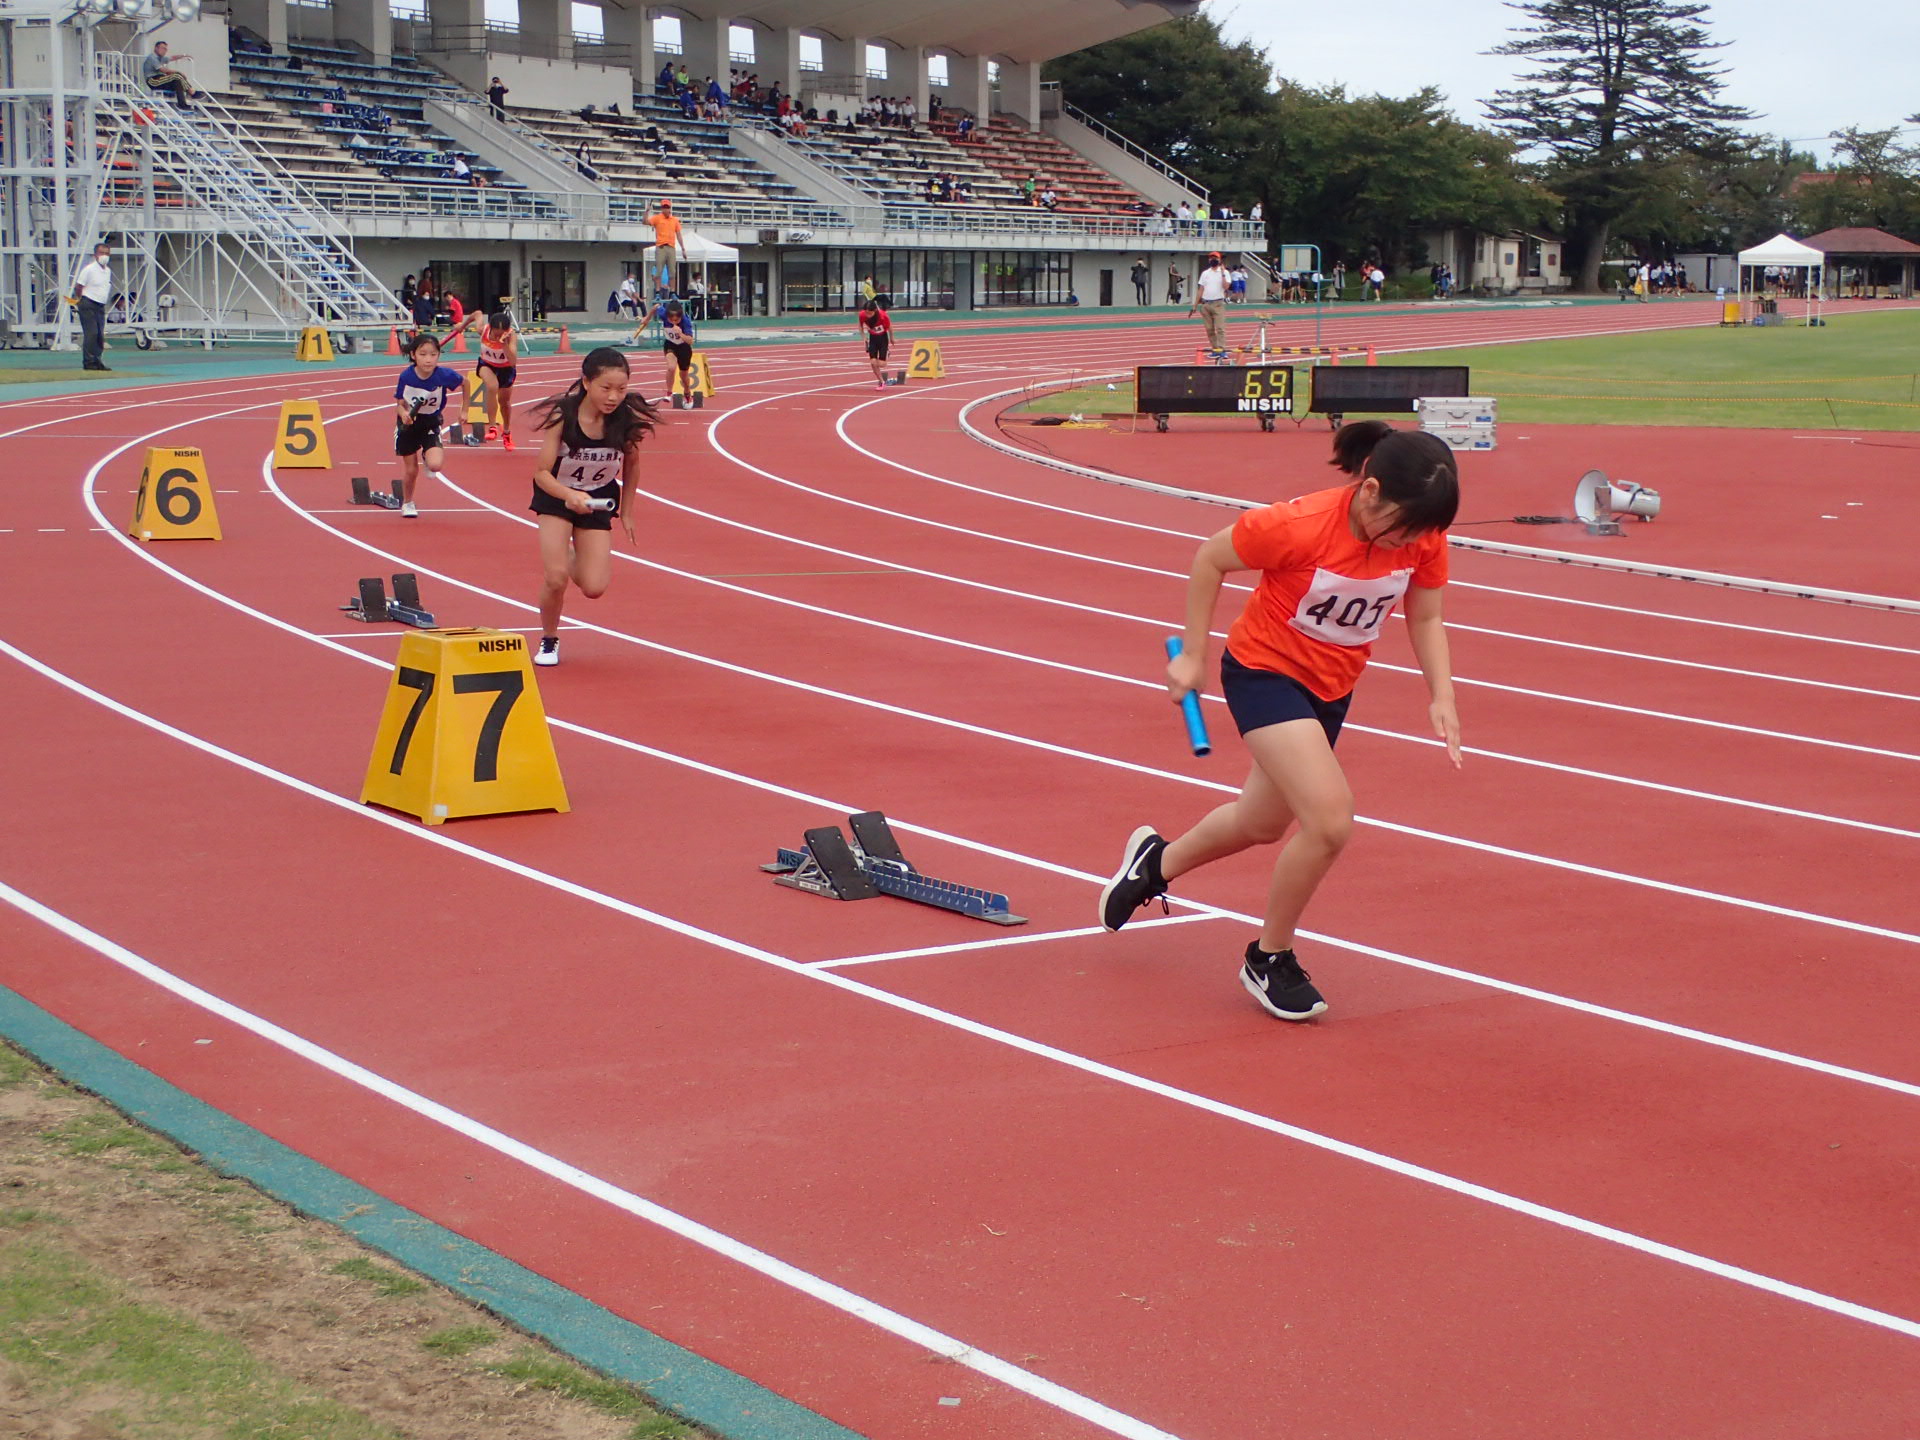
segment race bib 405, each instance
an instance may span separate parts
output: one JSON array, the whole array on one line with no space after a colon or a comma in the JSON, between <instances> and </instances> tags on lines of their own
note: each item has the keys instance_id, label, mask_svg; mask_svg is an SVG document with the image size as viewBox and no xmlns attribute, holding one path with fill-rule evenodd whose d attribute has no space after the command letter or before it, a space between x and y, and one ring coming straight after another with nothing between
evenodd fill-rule
<instances>
[{"instance_id":1,"label":"race bib 405","mask_svg":"<svg viewBox=\"0 0 1920 1440\"><path fill-rule=\"evenodd\" d=\"M1376 579L1353 579L1322 568L1316 570L1313 581L1290 622L1294 628L1326 643L1349 647L1369 644L1377 638L1385 619L1410 582L1412 570L1402 570Z\"/></svg>"}]
</instances>

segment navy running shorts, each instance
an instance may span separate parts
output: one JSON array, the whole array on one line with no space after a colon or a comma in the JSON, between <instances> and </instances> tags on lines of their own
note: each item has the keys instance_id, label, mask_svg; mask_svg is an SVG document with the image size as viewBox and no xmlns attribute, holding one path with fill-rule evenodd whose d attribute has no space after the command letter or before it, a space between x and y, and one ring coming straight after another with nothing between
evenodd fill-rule
<instances>
[{"instance_id":1,"label":"navy running shorts","mask_svg":"<svg viewBox=\"0 0 1920 1440\"><path fill-rule=\"evenodd\" d=\"M1333 701L1322 700L1294 677L1278 672L1245 666L1227 649L1221 657L1221 689L1239 733L1243 735L1255 729L1301 719L1314 719L1322 726L1330 746L1336 743L1352 698L1351 692Z\"/></svg>"}]
</instances>

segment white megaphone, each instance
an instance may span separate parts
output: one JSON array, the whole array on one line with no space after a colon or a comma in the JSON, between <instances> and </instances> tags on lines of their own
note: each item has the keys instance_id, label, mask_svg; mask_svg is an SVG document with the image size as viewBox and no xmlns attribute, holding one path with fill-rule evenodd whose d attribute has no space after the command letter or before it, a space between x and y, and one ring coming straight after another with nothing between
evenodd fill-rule
<instances>
[{"instance_id":1,"label":"white megaphone","mask_svg":"<svg viewBox=\"0 0 1920 1440\"><path fill-rule=\"evenodd\" d=\"M1575 515L1585 524L1590 535L1619 535L1623 533L1620 524L1610 517L1617 514L1630 514L1648 522L1659 513L1661 502L1659 492L1632 482L1611 482L1603 471L1595 469L1585 473L1577 483L1574 499Z\"/></svg>"}]
</instances>

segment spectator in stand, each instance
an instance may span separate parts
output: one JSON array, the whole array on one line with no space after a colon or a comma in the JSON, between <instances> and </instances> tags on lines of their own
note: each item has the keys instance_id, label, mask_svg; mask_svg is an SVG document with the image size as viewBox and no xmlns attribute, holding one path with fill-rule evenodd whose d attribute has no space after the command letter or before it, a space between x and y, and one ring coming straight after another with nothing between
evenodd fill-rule
<instances>
[{"instance_id":1,"label":"spectator in stand","mask_svg":"<svg viewBox=\"0 0 1920 1440\"><path fill-rule=\"evenodd\" d=\"M589 156L589 141L583 138L574 151L577 169L581 176L590 181L598 181L601 175L591 163Z\"/></svg>"},{"instance_id":2,"label":"spectator in stand","mask_svg":"<svg viewBox=\"0 0 1920 1440\"><path fill-rule=\"evenodd\" d=\"M498 75L491 77L490 84L486 92L490 112L495 121L506 122L505 99L509 91Z\"/></svg>"},{"instance_id":3,"label":"spectator in stand","mask_svg":"<svg viewBox=\"0 0 1920 1440\"><path fill-rule=\"evenodd\" d=\"M1194 216L1193 208L1184 198L1180 203L1176 212L1179 233L1184 233L1191 229Z\"/></svg>"},{"instance_id":4,"label":"spectator in stand","mask_svg":"<svg viewBox=\"0 0 1920 1440\"><path fill-rule=\"evenodd\" d=\"M1042 192L1039 199L1039 203L1042 208L1050 212L1054 211L1058 204L1058 195L1052 186L1048 185Z\"/></svg>"},{"instance_id":5,"label":"spectator in stand","mask_svg":"<svg viewBox=\"0 0 1920 1440\"><path fill-rule=\"evenodd\" d=\"M1203 238L1207 235L1211 218L1211 212L1208 203L1203 200L1194 210L1194 218L1197 224L1198 231Z\"/></svg>"},{"instance_id":6,"label":"spectator in stand","mask_svg":"<svg viewBox=\"0 0 1920 1440\"><path fill-rule=\"evenodd\" d=\"M171 67L171 60L191 60L191 55L170 56L167 41L156 41L150 54L141 62L141 81L150 92L171 94L178 103L186 104L200 98L201 94L189 81L185 75Z\"/></svg>"},{"instance_id":7,"label":"spectator in stand","mask_svg":"<svg viewBox=\"0 0 1920 1440\"><path fill-rule=\"evenodd\" d=\"M691 88L682 88L679 92L677 98L685 118L690 119L698 118L699 109L698 102Z\"/></svg>"},{"instance_id":8,"label":"spectator in stand","mask_svg":"<svg viewBox=\"0 0 1920 1440\"><path fill-rule=\"evenodd\" d=\"M1250 223L1264 223L1264 211L1262 202L1256 201L1250 208L1247 218Z\"/></svg>"},{"instance_id":9,"label":"spectator in stand","mask_svg":"<svg viewBox=\"0 0 1920 1440\"><path fill-rule=\"evenodd\" d=\"M708 102L724 109L728 102L727 96L714 77L708 77L705 90L705 97Z\"/></svg>"},{"instance_id":10,"label":"spectator in stand","mask_svg":"<svg viewBox=\"0 0 1920 1440\"><path fill-rule=\"evenodd\" d=\"M970 115L963 115L957 125L955 137L957 141L965 142L970 139L974 126L974 118Z\"/></svg>"},{"instance_id":11,"label":"spectator in stand","mask_svg":"<svg viewBox=\"0 0 1920 1440\"><path fill-rule=\"evenodd\" d=\"M656 80L656 89L659 94L666 95L672 95L676 89L673 64L669 59L662 67Z\"/></svg>"},{"instance_id":12,"label":"spectator in stand","mask_svg":"<svg viewBox=\"0 0 1920 1440\"><path fill-rule=\"evenodd\" d=\"M1038 186L1038 176L1031 173L1019 188L1023 201L1029 205L1034 204Z\"/></svg>"},{"instance_id":13,"label":"spectator in stand","mask_svg":"<svg viewBox=\"0 0 1920 1440\"><path fill-rule=\"evenodd\" d=\"M679 90L685 90L691 88L691 77L683 60L675 69L674 74L675 87Z\"/></svg>"},{"instance_id":14,"label":"spectator in stand","mask_svg":"<svg viewBox=\"0 0 1920 1440\"><path fill-rule=\"evenodd\" d=\"M81 328L83 371L105 372L110 369L103 362L105 312L112 295L112 277L109 265L111 247L104 241L95 246L91 260L77 271L70 302L76 307Z\"/></svg>"},{"instance_id":15,"label":"spectator in stand","mask_svg":"<svg viewBox=\"0 0 1920 1440\"><path fill-rule=\"evenodd\" d=\"M1140 257L1133 265L1131 271L1131 279L1136 292L1136 300L1139 305L1144 306L1148 303L1148 293L1150 277L1150 268L1146 257Z\"/></svg>"}]
</instances>

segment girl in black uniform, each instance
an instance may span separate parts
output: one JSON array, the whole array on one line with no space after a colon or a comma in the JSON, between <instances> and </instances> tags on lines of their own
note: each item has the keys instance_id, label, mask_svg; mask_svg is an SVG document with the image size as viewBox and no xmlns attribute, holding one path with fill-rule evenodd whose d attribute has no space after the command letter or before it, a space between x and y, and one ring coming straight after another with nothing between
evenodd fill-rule
<instances>
[{"instance_id":1,"label":"girl in black uniform","mask_svg":"<svg viewBox=\"0 0 1920 1440\"><path fill-rule=\"evenodd\" d=\"M546 666L559 664L558 629L566 590L570 580L587 598L598 598L610 580L611 524L619 514L629 543L635 542L631 503L638 479L638 446L655 425L655 410L643 397L629 393L629 363L618 349L602 346L584 357L581 377L566 393L547 401L535 424L542 441L530 509L537 515L544 576L539 600L543 635L533 663Z\"/></svg>"},{"instance_id":2,"label":"girl in black uniform","mask_svg":"<svg viewBox=\"0 0 1920 1440\"><path fill-rule=\"evenodd\" d=\"M439 364L441 352L438 340L424 332L411 337L406 348L412 362L400 372L395 389L396 423L395 453L403 460L403 518L418 518L415 495L420 466L423 460L429 472L437 478L445 459L441 441L441 427L448 395L462 395L463 385L458 373Z\"/></svg>"}]
</instances>

